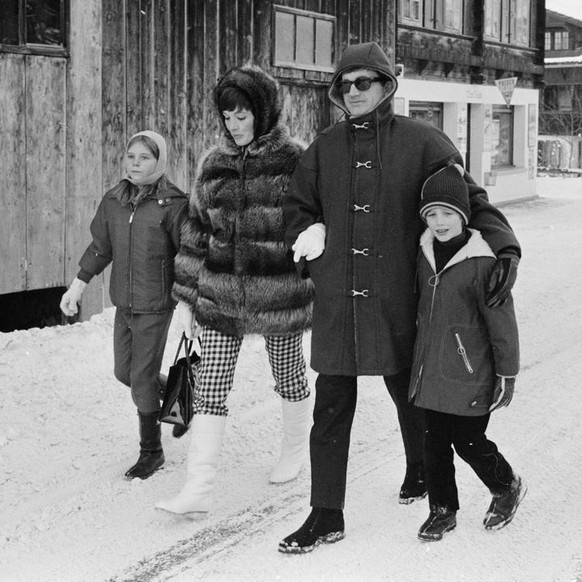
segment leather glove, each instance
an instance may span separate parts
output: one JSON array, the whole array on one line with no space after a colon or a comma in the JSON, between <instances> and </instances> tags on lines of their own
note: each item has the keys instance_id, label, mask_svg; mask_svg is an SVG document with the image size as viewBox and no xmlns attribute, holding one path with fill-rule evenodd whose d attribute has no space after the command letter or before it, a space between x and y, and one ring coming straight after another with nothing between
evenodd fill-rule
<instances>
[{"instance_id":1,"label":"leather glove","mask_svg":"<svg viewBox=\"0 0 582 582\"><path fill-rule=\"evenodd\" d=\"M487 306L492 308L502 305L508 297L513 287L517 277L517 269L519 262L519 258L515 255L510 256L501 256L497 260L493 268L488 285Z\"/></svg>"},{"instance_id":2,"label":"leather glove","mask_svg":"<svg viewBox=\"0 0 582 582\"><path fill-rule=\"evenodd\" d=\"M60 302L60 308L65 315L70 317L78 313L78 303L80 303L83 292L87 284L79 279L75 278L66 292L64 293Z\"/></svg>"},{"instance_id":3,"label":"leather glove","mask_svg":"<svg viewBox=\"0 0 582 582\"><path fill-rule=\"evenodd\" d=\"M299 234L292 248L294 252L293 261L298 262L303 256L308 260L314 260L322 254L325 248L326 226L322 223L315 223Z\"/></svg>"},{"instance_id":4,"label":"leather glove","mask_svg":"<svg viewBox=\"0 0 582 582\"><path fill-rule=\"evenodd\" d=\"M495 383L493 398L493 402L488 411L491 412L499 408L509 405L513 397L515 385L515 377L498 376Z\"/></svg>"},{"instance_id":5,"label":"leather glove","mask_svg":"<svg viewBox=\"0 0 582 582\"><path fill-rule=\"evenodd\" d=\"M179 327L190 341L195 338L197 334L195 332L197 326L191 309L189 305L183 301L179 301L176 308Z\"/></svg>"}]
</instances>

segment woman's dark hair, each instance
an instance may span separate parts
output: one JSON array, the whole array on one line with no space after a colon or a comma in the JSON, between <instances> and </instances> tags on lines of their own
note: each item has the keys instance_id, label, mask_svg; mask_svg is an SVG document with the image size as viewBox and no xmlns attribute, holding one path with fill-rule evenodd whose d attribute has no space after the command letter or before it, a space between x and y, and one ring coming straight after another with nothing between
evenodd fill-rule
<instances>
[{"instance_id":1,"label":"woman's dark hair","mask_svg":"<svg viewBox=\"0 0 582 582\"><path fill-rule=\"evenodd\" d=\"M154 157L159 161L160 152L158 147L154 140L149 137L145 135L139 135L133 137L128 143L127 147L128 151L130 147L137 142L143 143L151 152Z\"/></svg>"},{"instance_id":2,"label":"woman's dark hair","mask_svg":"<svg viewBox=\"0 0 582 582\"><path fill-rule=\"evenodd\" d=\"M234 87L225 87L218 97L218 106L220 112L227 111L234 111L239 108L249 110L255 115L255 110L246 93Z\"/></svg>"}]
</instances>

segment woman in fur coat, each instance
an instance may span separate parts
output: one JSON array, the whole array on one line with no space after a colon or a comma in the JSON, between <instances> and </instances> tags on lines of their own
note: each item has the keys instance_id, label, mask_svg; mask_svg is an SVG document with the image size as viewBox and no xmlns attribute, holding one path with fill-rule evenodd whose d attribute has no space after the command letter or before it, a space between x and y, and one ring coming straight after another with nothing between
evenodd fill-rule
<instances>
[{"instance_id":1,"label":"woman in fur coat","mask_svg":"<svg viewBox=\"0 0 582 582\"><path fill-rule=\"evenodd\" d=\"M303 331L311 325L312 287L310 280L300 278L285 244L282 204L290 177L303 150L280 122L281 111L276 81L257 66L231 68L218 83L214 91L214 103L224 131L221 141L204 155L199 165L188 217L182 230L181 246L176 261L174 296L178 301L178 315L187 336L191 336L194 328L200 328L201 358L186 482L175 498L157 503L156 508L179 514L209 511L228 409L225 402L232 387L236 362L244 335L263 334L277 393L282 397L283 437L281 456L270 477L270 482L281 483L296 478L303 464L306 451L311 410L302 345Z\"/></svg>"}]
</instances>

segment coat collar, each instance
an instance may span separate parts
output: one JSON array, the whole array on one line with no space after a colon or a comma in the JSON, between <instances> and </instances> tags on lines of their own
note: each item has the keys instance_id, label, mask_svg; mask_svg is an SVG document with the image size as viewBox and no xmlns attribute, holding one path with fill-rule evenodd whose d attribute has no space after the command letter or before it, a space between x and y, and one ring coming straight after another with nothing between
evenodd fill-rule
<instances>
[{"instance_id":1,"label":"coat collar","mask_svg":"<svg viewBox=\"0 0 582 582\"><path fill-rule=\"evenodd\" d=\"M290 137L289 131L287 127L283 125L277 125L269 132L261 136L244 147L238 147L230 137L223 136L219 142L218 149L225 154L231 156L237 156L244 154L254 157L263 157L271 154L280 149L289 141Z\"/></svg>"},{"instance_id":2,"label":"coat collar","mask_svg":"<svg viewBox=\"0 0 582 582\"><path fill-rule=\"evenodd\" d=\"M495 258L495 255L478 230L469 228L471 236L465 245L454 255L443 269L444 270L467 259L479 257L490 257ZM435 273L436 271L436 263L434 254L433 243L435 238L430 229L426 229L422 235L420 241L420 245L423 253Z\"/></svg>"}]
</instances>

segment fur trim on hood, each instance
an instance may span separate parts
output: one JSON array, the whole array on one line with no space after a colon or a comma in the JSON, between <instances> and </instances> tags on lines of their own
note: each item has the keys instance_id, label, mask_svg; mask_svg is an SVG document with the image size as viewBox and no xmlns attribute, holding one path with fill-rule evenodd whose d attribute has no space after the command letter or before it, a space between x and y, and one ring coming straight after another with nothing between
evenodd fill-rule
<instances>
[{"instance_id":1,"label":"fur trim on hood","mask_svg":"<svg viewBox=\"0 0 582 582\"><path fill-rule=\"evenodd\" d=\"M258 66L247 65L245 66L232 68L218 81L213 94L215 107L226 135L230 137L230 133L226 130L222 113L219 109L219 98L223 90L228 87L233 87L245 93L255 110L255 131L254 136L255 140L268 133L278 124L281 116L281 106L278 95L278 82Z\"/></svg>"},{"instance_id":2,"label":"fur trim on hood","mask_svg":"<svg viewBox=\"0 0 582 582\"><path fill-rule=\"evenodd\" d=\"M388 100L391 100L398 87L397 79L390 65L388 57L379 45L375 42L367 42L359 44L350 45L343 53L331 82L328 92L328 96L332 103L349 115L349 112L345 105L343 97L339 92L336 84L341 78L342 74L351 70L360 69L367 69L376 71L389 80L386 84L386 94L376 107Z\"/></svg>"}]
</instances>

